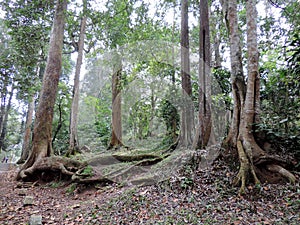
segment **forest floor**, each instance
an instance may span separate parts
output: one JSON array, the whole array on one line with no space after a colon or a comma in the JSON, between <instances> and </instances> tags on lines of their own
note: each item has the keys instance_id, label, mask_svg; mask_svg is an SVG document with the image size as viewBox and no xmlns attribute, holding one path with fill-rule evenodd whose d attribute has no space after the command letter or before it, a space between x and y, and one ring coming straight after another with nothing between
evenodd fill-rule
<instances>
[{"instance_id":1,"label":"forest floor","mask_svg":"<svg viewBox=\"0 0 300 225\"><path fill-rule=\"evenodd\" d=\"M0 224L29 224L30 219L34 214L37 218L41 215L43 224L63 224L67 225L84 224L296 224L300 224L300 192L299 175L296 185L282 184L264 184L258 187L248 186L248 193L244 196L237 195L239 188L232 187L230 183L237 171L233 171L221 161L217 161L211 168L197 172L191 177L185 175L175 176L164 182L145 187L114 185L85 188L81 186L62 182L40 183L20 183L14 180L16 169L6 170L4 166L0 167L0 205Z\"/></svg>"}]
</instances>

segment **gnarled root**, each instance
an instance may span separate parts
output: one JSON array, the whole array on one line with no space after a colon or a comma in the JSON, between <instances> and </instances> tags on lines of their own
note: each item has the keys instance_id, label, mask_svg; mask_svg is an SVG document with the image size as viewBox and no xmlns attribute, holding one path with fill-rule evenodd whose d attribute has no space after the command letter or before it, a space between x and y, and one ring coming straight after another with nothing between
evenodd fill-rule
<instances>
[{"instance_id":1,"label":"gnarled root","mask_svg":"<svg viewBox=\"0 0 300 225\"><path fill-rule=\"evenodd\" d=\"M296 177L291 173L287 170L280 166L279 165L271 164L272 165L267 165L266 167L269 171L278 173L282 176L286 178L293 184L295 184L296 180Z\"/></svg>"},{"instance_id":2,"label":"gnarled root","mask_svg":"<svg viewBox=\"0 0 300 225\"><path fill-rule=\"evenodd\" d=\"M54 156L50 156L52 157L44 157L37 160L31 167L24 169L22 169L19 171L17 179L25 180L29 178L29 176L34 174L35 172L52 171L60 171L62 175L63 174L68 176L72 176L77 170L85 165L85 163L81 163L81 162L64 157Z\"/></svg>"},{"instance_id":3,"label":"gnarled root","mask_svg":"<svg viewBox=\"0 0 300 225\"><path fill-rule=\"evenodd\" d=\"M237 142L237 147L239 158L240 164L240 168L238 173L236 177L233 182L234 185L242 184L239 191L240 194L245 194L246 187L246 183L249 173L251 173L253 179L256 185L260 183L260 181L255 173L259 174L261 179L270 182L274 182L274 175L278 177L277 180L281 178L287 179L290 183L294 184L297 178L290 172L278 164L283 161L278 157L273 157L264 152L261 148L254 143L251 145L252 142L249 142L244 140L243 145L239 139Z\"/></svg>"},{"instance_id":4,"label":"gnarled root","mask_svg":"<svg viewBox=\"0 0 300 225\"><path fill-rule=\"evenodd\" d=\"M259 184L260 182L255 173L253 164L251 162L247 156L247 155L240 140L239 142L238 140L237 145L238 152L240 163L240 167L239 172L233 182L233 183L235 186L241 183L241 188L240 186L239 194L245 194L246 186L246 181L248 176L249 170L250 170L255 182L255 184Z\"/></svg>"}]
</instances>

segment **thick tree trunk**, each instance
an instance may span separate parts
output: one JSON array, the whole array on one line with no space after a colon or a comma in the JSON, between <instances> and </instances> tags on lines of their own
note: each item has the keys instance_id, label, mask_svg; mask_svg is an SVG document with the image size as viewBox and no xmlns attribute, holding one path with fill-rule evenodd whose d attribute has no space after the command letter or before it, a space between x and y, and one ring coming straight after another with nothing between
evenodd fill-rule
<instances>
[{"instance_id":1,"label":"thick tree trunk","mask_svg":"<svg viewBox=\"0 0 300 225\"><path fill-rule=\"evenodd\" d=\"M212 133L211 105L211 89L210 74L211 70L210 65L210 60L211 56L210 49L210 41L209 18L209 9L207 0L200 0L199 6L200 10L200 19L199 42L199 115L198 113L199 122L194 141L193 147L198 149L202 149L206 147L208 143Z\"/></svg>"},{"instance_id":2,"label":"thick tree trunk","mask_svg":"<svg viewBox=\"0 0 300 225\"><path fill-rule=\"evenodd\" d=\"M52 123L57 90L59 79L61 73L62 59L62 54L64 31L64 24L65 12L67 5L67 0L58 0L57 2L52 31L51 34L47 63L44 75L42 88L39 101L38 109L37 109L34 127L34 134L31 153L19 172L17 178L26 178L28 171L34 170L34 165L38 163L38 161L50 156L52 152L52 147L51 143L52 139Z\"/></svg>"},{"instance_id":3,"label":"thick tree trunk","mask_svg":"<svg viewBox=\"0 0 300 225\"><path fill-rule=\"evenodd\" d=\"M246 4L247 20L247 38L248 60L248 80L246 88L243 75L242 74L242 63L240 51L236 8L237 10L237 4L236 0L231 0L228 4L228 16L230 32L231 56L231 62L232 72L231 79L233 91L234 103L233 123L231 125L230 131L226 140L225 139L225 144L229 145L237 150L240 162L240 167L239 172L233 183L236 185L241 183L240 191L241 195L245 193L247 179L249 174L251 174L253 179L256 184L260 183L260 181L256 174L258 172L261 178L268 180L267 175L256 166L263 167L270 172L276 172L293 183L296 178L289 172L276 164L282 161L275 157L270 156L261 149L256 142L253 132L254 128L253 124L258 119L259 105L259 83L258 60L259 57L257 43L257 23L256 0L248 0Z\"/></svg>"},{"instance_id":4,"label":"thick tree trunk","mask_svg":"<svg viewBox=\"0 0 300 225\"><path fill-rule=\"evenodd\" d=\"M189 45L189 39L188 16L188 0L182 0L181 3L181 72L182 88L183 102L182 106L181 127L179 141L179 147L192 148L192 136L194 128L194 111L192 103L191 105L192 93L192 89L190 73Z\"/></svg>"},{"instance_id":5,"label":"thick tree trunk","mask_svg":"<svg viewBox=\"0 0 300 225\"><path fill-rule=\"evenodd\" d=\"M238 152L241 164L239 173L235 181L236 185L240 180L241 183L240 193L245 193L246 179L250 171L252 175L256 184L260 183L256 175L253 162L254 154L258 156L265 154L257 145L253 135L253 126L255 115L256 99L257 101L256 94L260 94L256 90L257 81L255 80L259 79L258 64L259 55L258 57L257 38L257 26L256 21L257 17L256 6L255 0L248 0L246 4L247 18L247 38L248 60L248 78L246 94L245 101L242 105L241 119L240 124L240 129L238 139Z\"/></svg>"},{"instance_id":6,"label":"thick tree trunk","mask_svg":"<svg viewBox=\"0 0 300 225\"><path fill-rule=\"evenodd\" d=\"M123 146L122 139L122 115L121 110L122 112L121 105L121 87L122 69L122 65L121 60L119 55L118 55L115 63L116 63L114 70L114 72L112 78L112 134L110 142L108 149L117 149Z\"/></svg>"},{"instance_id":7,"label":"thick tree trunk","mask_svg":"<svg viewBox=\"0 0 300 225\"><path fill-rule=\"evenodd\" d=\"M85 36L85 32L87 16L84 16L81 21L80 35L79 39L78 48L78 55L76 65L75 75L74 79L73 94L71 111L70 116L70 132L69 145L69 149L67 155L74 155L78 149L79 147L77 130L78 124L79 93L79 82L81 67L83 59L84 42Z\"/></svg>"},{"instance_id":8,"label":"thick tree trunk","mask_svg":"<svg viewBox=\"0 0 300 225\"><path fill-rule=\"evenodd\" d=\"M32 96L28 104L27 114L26 116L25 129L23 137L22 151L21 156L17 163L17 164L21 164L25 162L29 155L31 146L31 136L32 132L31 129L33 116L34 108L34 97Z\"/></svg>"},{"instance_id":9,"label":"thick tree trunk","mask_svg":"<svg viewBox=\"0 0 300 225\"><path fill-rule=\"evenodd\" d=\"M233 0L229 1L223 1L223 5L222 5L226 20L229 34L230 48L231 72L231 81L234 104L233 112L232 121L228 135L224 142L225 146L229 148L233 146L237 146L237 140L239 132L239 125L241 118L241 108L244 103L246 88L244 77L242 61L242 55L240 37L238 27L237 4L237 0Z\"/></svg>"}]
</instances>

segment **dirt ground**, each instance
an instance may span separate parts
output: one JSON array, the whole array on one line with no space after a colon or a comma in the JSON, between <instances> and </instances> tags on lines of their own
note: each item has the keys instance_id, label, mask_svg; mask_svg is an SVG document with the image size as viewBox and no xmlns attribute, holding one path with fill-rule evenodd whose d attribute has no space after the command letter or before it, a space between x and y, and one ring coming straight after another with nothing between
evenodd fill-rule
<instances>
[{"instance_id":1,"label":"dirt ground","mask_svg":"<svg viewBox=\"0 0 300 225\"><path fill-rule=\"evenodd\" d=\"M65 225L84 224L296 224L300 224L300 187L299 182L293 186L286 184L265 184L259 187L248 186L248 192L246 196L237 196L238 188L233 188L230 183L236 172L231 170L220 162L209 171L198 171L192 178L183 176L171 178L168 182L145 187L113 185L103 187L99 186L84 188L80 186L61 182L41 183L21 183L14 180L16 169L0 172L0 225L13 224L21 225L29 224L30 218L41 216L43 224L61 224Z\"/></svg>"}]
</instances>

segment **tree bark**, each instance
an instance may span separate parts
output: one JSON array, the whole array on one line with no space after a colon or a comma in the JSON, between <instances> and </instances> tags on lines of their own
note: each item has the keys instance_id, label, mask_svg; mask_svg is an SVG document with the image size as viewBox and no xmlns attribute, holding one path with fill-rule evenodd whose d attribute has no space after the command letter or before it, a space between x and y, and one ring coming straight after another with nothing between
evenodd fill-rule
<instances>
[{"instance_id":1,"label":"tree bark","mask_svg":"<svg viewBox=\"0 0 300 225\"><path fill-rule=\"evenodd\" d=\"M260 177L267 177L259 168L263 167L270 172L275 172L286 178L291 182L294 183L296 179L294 175L277 164L281 162L281 160L275 157L270 156L259 147L253 134L255 129L254 123L259 117L259 100L259 79L258 64L259 56L257 44L257 23L256 0L248 0L246 4L247 30L248 70L248 81L246 87L242 70L242 64L238 30L237 15L237 4L236 0L230 0L228 3L228 14L230 41L231 46L230 50L231 58L231 67L232 71L231 78L234 101L234 106L233 121L227 138L224 143L236 149L239 157L240 165L238 174L233 182L236 186L241 183L239 194L244 194L246 189L246 183L248 180L248 175L251 174L255 184L259 184L260 181L256 174L259 173Z\"/></svg>"},{"instance_id":2,"label":"tree bark","mask_svg":"<svg viewBox=\"0 0 300 225\"><path fill-rule=\"evenodd\" d=\"M176 109L173 106L172 108L171 115L172 113L171 120L171 132L167 135L171 135L173 144L175 143L175 146L178 140L178 116L177 118L178 113ZM172 45L172 67L171 80L172 84L170 90L171 94L176 93L176 71L175 52L175 45ZM176 23L175 19L176 15L176 3L174 0L173 11L173 16L172 35L172 43L175 43L175 31Z\"/></svg>"},{"instance_id":3,"label":"tree bark","mask_svg":"<svg viewBox=\"0 0 300 225\"><path fill-rule=\"evenodd\" d=\"M222 18L222 13L218 5L210 14L211 16L212 14L213 23L210 24L211 33L210 31L211 36L211 40L213 40L213 45L214 59L212 62L214 63L212 68L219 69L222 67L222 58L220 52L220 47L222 39L222 33L221 29L223 29L222 25L223 21L219 19Z\"/></svg>"},{"instance_id":4,"label":"tree bark","mask_svg":"<svg viewBox=\"0 0 300 225\"><path fill-rule=\"evenodd\" d=\"M34 108L34 97L32 96L29 101L28 106L27 112L25 125L25 129L23 137L22 151L21 156L17 163L17 164L21 164L25 162L29 155L31 148L30 150L31 144L31 136L32 132L31 129L33 116Z\"/></svg>"},{"instance_id":5,"label":"tree bark","mask_svg":"<svg viewBox=\"0 0 300 225\"><path fill-rule=\"evenodd\" d=\"M117 149L123 146L122 137L122 115L121 110L122 112L121 101L121 90L122 68L122 64L121 60L120 55L117 55L115 60L114 72L112 76L112 134L110 142L108 149Z\"/></svg>"},{"instance_id":6,"label":"tree bark","mask_svg":"<svg viewBox=\"0 0 300 225\"><path fill-rule=\"evenodd\" d=\"M257 25L256 21L257 17L256 6L255 0L248 0L246 4L247 28L247 39L248 61L248 78L245 101L242 105L241 117L240 126L240 130L238 138L238 152L240 160L240 169L239 173L234 182L236 184L241 181L240 193L245 193L246 180L249 172L251 172L252 175L256 184L260 183L260 182L256 175L254 168L253 160L254 154L265 154L257 145L253 135L253 126L255 115L256 98L255 95L260 93L256 91L256 79L259 79L258 64L259 55L258 57L257 38Z\"/></svg>"},{"instance_id":7,"label":"tree bark","mask_svg":"<svg viewBox=\"0 0 300 225\"><path fill-rule=\"evenodd\" d=\"M59 79L61 73L63 40L64 35L65 11L67 7L67 0L58 0L57 2L53 25L51 35L47 63L44 75L42 88L39 100L38 108L36 114L34 128L34 134L32 146L32 150L28 158L22 167L18 174L17 179L25 179L29 171L34 170L34 166L42 159L51 155L52 151L51 137L52 135L52 125L55 102Z\"/></svg>"},{"instance_id":8,"label":"tree bark","mask_svg":"<svg viewBox=\"0 0 300 225\"><path fill-rule=\"evenodd\" d=\"M179 141L179 147L190 148L192 147L192 135L194 128L194 114L193 105L191 104L192 94L192 89L190 73L190 69L189 46L189 39L188 16L188 0L182 0L181 3L181 80L183 100L182 106L181 127Z\"/></svg>"},{"instance_id":9,"label":"tree bark","mask_svg":"<svg viewBox=\"0 0 300 225\"><path fill-rule=\"evenodd\" d=\"M222 6L225 17L227 22L227 26L229 34L230 48L231 72L231 80L232 92L234 103L233 113L231 125L226 140L224 141L224 145L229 148L232 146L237 146L237 141L239 130L239 122L241 118L241 108L244 103L246 88L244 77L242 61L242 56L241 45L238 27L237 4L237 0L233 0L229 1L225 1Z\"/></svg>"},{"instance_id":10,"label":"tree bark","mask_svg":"<svg viewBox=\"0 0 300 225\"><path fill-rule=\"evenodd\" d=\"M70 132L69 145L69 149L67 155L74 155L78 149L79 147L77 130L78 124L78 119L79 97L79 83L81 67L83 59L84 42L85 36L86 25L87 17L84 15L81 21L80 33L78 45L78 55L76 65L75 75L74 79L73 94L71 110L70 117ZM85 12L85 8L84 10L84 14ZM84 3L85 5L85 0Z\"/></svg>"},{"instance_id":11,"label":"tree bark","mask_svg":"<svg viewBox=\"0 0 300 225\"><path fill-rule=\"evenodd\" d=\"M202 149L206 147L208 143L212 133L211 105L211 89L210 74L211 70L210 65L211 61L210 44L209 16L209 9L207 0L200 0L199 4L200 14L200 19L199 42L199 111L198 116L199 122L195 137L193 147L198 149Z\"/></svg>"}]
</instances>

